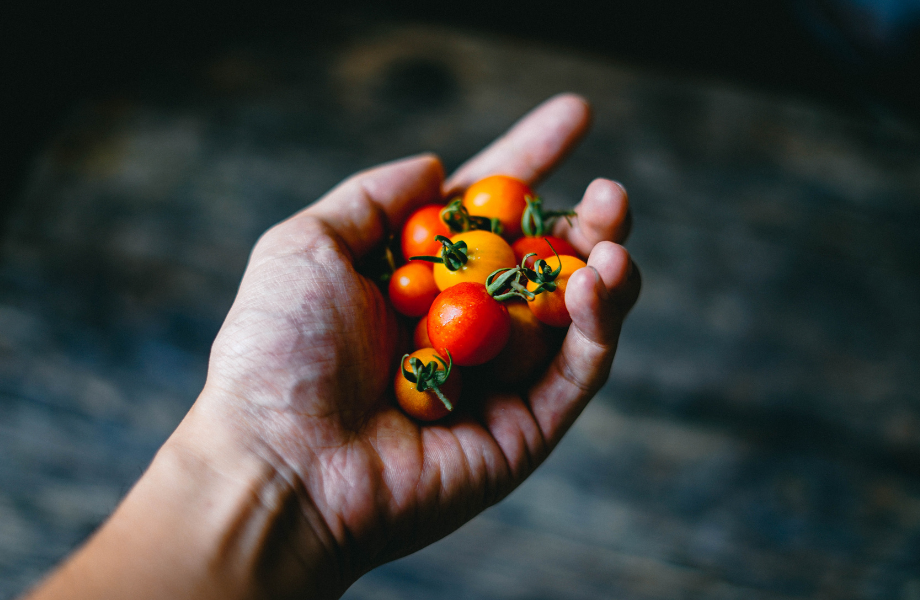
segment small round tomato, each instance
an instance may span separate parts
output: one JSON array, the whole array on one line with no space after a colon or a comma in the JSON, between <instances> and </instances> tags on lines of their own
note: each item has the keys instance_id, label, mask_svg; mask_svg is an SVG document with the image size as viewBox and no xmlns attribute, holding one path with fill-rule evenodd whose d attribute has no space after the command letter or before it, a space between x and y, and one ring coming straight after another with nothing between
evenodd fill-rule
<instances>
[{"instance_id":1,"label":"small round tomato","mask_svg":"<svg viewBox=\"0 0 920 600\"><path fill-rule=\"evenodd\" d=\"M420 420L431 421L442 418L451 412L460 398L462 384L459 370L452 368L443 382L436 382L434 386L419 392L420 383L408 380L403 370L413 374L412 359L417 358L423 367L432 363L436 364L436 371L442 374L447 372L445 365L448 361L440 362L443 360L433 348L423 348L403 357L401 368L397 373L394 382L395 395L400 406L408 415Z\"/></svg>"},{"instance_id":2,"label":"small round tomato","mask_svg":"<svg viewBox=\"0 0 920 600\"><path fill-rule=\"evenodd\" d=\"M525 236L515 241L512 246L518 265L525 255L531 253L536 253L536 256L529 257L524 265L528 268L532 268L536 260L541 259L548 259L556 254L563 255L577 256L578 252L567 240L553 236L531 237Z\"/></svg>"},{"instance_id":3,"label":"small round tomato","mask_svg":"<svg viewBox=\"0 0 920 600\"><path fill-rule=\"evenodd\" d=\"M441 292L432 305L428 315L428 334L434 348L446 356L449 351L456 365L471 366L485 363L495 357L506 345L510 332L510 318L506 306L492 297L482 283L462 282Z\"/></svg>"},{"instance_id":4,"label":"small round tomato","mask_svg":"<svg viewBox=\"0 0 920 600\"><path fill-rule=\"evenodd\" d=\"M482 284L493 271L502 268L512 268L517 264L511 247L502 237L490 232L481 230L474 230L457 234L450 238L451 243L456 244L463 241L466 245L466 263L455 270L450 270L446 264L435 263L433 270L434 279L438 288L442 291L460 282L473 282Z\"/></svg>"},{"instance_id":5,"label":"small round tomato","mask_svg":"<svg viewBox=\"0 0 920 600\"><path fill-rule=\"evenodd\" d=\"M426 314L431 304L440 291L437 287L429 264L422 261L411 261L397 269L390 278L388 289L390 302L397 311L406 316L416 317Z\"/></svg>"},{"instance_id":6,"label":"small round tomato","mask_svg":"<svg viewBox=\"0 0 920 600\"><path fill-rule=\"evenodd\" d=\"M413 256L435 255L441 250L441 244L434 239L436 235L449 237L452 233L448 227L441 218L440 214L444 206L436 204L428 204L415 211L407 220L402 228L401 246L403 254L406 260Z\"/></svg>"},{"instance_id":7,"label":"small round tomato","mask_svg":"<svg viewBox=\"0 0 920 600\"><path fill-rule=\"evenodd\" d=\"M542 322L555 327L563 327L571 324L571 318L565 305L565 290L567 282L572 273L581 268L586 266L585 262L578 258L566 255L561 255L558 260L555 256L546 260L547 264L554 269L561 265L561 270L555 280L557 288L553 291L544 291L536 296L534 300L528 303L535 316ZM532 291L538 286L533 282L528 282L527 288Z\"/></svg>"},{"instance_id":8,"label":"small round tomato","mask_svg":"<svg viewBox=\"0 0 920 600\"><path fill-rule=\"evenodd\" d=\"M427 314L421 318L416 325L413 334L413 345L414 349L431 348L432 344L428 336L427 327Z\"/></svg>"},{"instance_id":9,"label":"small round tomato","mask_svg":"<svg viewBox=\"0 0 920 600\"><path fill-rule=\"evenodd\" d=\"M462 203L471 215L499 219L503 229L502 235L507 239L513 240L521 236L521 218L527 206L526 198L534 196L532 190L521 180L505 175L494 175L478 181L469 187L464 194Z\"/></svg>"},{"instance_id":10,"label":"small round tomato","mask_svg":"<svg viewBox=\"0 0 920 600\"><path fill-rule=\"evenodd\" d=\"M559 338L557 331L542 323L529 308L528 303L516 301L506 303L511 322L510 336L506 346L488 365L491 369L490 379L504 387L516 387L532 383L558 347Z\"/></svg>"}]
</instances>

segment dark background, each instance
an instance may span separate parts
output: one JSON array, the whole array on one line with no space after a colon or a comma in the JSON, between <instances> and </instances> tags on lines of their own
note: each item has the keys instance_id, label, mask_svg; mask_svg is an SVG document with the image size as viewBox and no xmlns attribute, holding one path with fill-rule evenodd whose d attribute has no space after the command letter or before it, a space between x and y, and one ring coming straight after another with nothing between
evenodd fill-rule
<instances>
[{"instance_id":1,"label":"dark background","mask_svg":"<svg viewBox=\"0 0 920 600\"><path fill-rule=\"evenodd\" d=\"M0 153L5 156L0 174L0 222L32 154L41 146L75 100L103 96L114 88L129 85L133 78L157 68L172 69L227 43L285 38L310 39L321 44L357 22L393 19L445 24L570 47L672 72L732 80L761 89L800 93L849 110L916 118L920 115L920 88L915 81L920 58L920 9L913 0L862 0L853 5L852 0L715 0L707 2L684 0L572 0L568 2L467 0L448 4L408 0L384 3L350 0L327 3L280 0L247 4L215 1L142 3L104 2L26 2L19 0L5 4L3 20L4 104ZM895 5L906 9L885 18L884 7Z\"/></svg>"},{"instance_id":2,"label":"dark background","mask_svg":"<svg viewBox=\"0 0 920 600\"><path fill-rule=\"evenodd\" d=\"M210 345L230 305L252 245L260 233L361 168L421 151L434 151L453 169L547 96L566 90L582 93L596 107L592 133L538 191L557 208L575 203L593 176L614 176L629 189L636 226L627 247L643 271L643 294L624 328L612 377L558 449L522 488L439 544L365 575L348 593L352 600L398 598L746 599L920 599L920 131L915 89L919 0L790 0L700 3L652 0L606 3L573 0L564 4L470 2L435 8L419 3L337 2L334 8L270 1L249 8L210 1L127 7L113 3L7 4L0 16L2 73L0 273L0 598L17 597L93 532L141 473L203 386Z\"/></svg>"}]
</instances>

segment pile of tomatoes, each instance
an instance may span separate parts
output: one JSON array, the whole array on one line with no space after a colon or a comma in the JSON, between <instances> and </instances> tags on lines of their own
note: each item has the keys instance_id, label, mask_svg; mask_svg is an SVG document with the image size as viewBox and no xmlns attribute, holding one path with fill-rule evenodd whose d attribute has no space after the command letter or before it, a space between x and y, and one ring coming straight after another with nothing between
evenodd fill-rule
<instances>
[{"instance_id":1,"label":"pile of tomatoes","mask_svg":"<svg viewBox=\"0 0 920 600\"><path fill-rule=\"evenodd\" d=\"M540 201L525 183L510 176L494 175L472 184L461 197L445 205L431 204L419 208L405 222L399 242L404 263L393 272L388 285L389 300L396 311L407 317L419 318L414 334L415 351L404 356L394 381L397 400L404 411L419 420L432 421L451 413L459 398L461 387L459 367L485 366L489 378L499 385L516 386L533 379L547 363L560 336L555 331L571 323L564 301L566 282L576 269L586 266L573 247L563 239L544 234L555 217L572 218L573 212L544 211Z\"/></svg>"}]
</instances>

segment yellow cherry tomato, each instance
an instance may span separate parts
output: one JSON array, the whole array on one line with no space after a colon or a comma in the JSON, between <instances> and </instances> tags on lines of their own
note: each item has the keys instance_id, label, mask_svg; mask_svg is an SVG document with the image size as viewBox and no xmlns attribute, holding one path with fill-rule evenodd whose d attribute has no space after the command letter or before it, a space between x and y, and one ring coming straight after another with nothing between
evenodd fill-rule
<instances>
[{"instance_id":1,"label":"yellow cherry tomato","mask_svg":"<svg viewBox=\"0 0 920 600\"><path fill-rule=\"evenodd\" d=\"M455 244L463 240L467 245L467 262L454 271L449 270L445 264L435 263L433 267L434 280L438 288L442 291L460 282L471 282L484 284L488 276L494 271L501 268L512 268L517 265L514 252L509 244L499 235L483 230L472 230L467 232L457 234L449 239Z\"/></svg>"}]
</instances>

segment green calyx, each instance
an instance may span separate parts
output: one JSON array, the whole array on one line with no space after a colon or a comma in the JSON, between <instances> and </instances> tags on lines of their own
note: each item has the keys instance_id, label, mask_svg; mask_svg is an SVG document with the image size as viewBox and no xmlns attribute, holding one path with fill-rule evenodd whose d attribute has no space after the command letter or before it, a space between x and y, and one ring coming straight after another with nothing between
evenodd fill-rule
<instances>
[{"instance_id":1,"label":"green calyx","mask_svg":"<svg viewBox=\"0 0 920 600\"><path fill-rule=\"evenodd\" d=\"M449 362L445 362L440 356L435 356L436 361L432 361L426 364L421 359L405 354L401 360L403 376L410 382L415 384L417 391L422 392L430 390L435 393L448 411L452 411L454 407L450 401L439 388L446 382L452 369L452 357L448 350L448 358ZM438 370L438 361L442 364L445 370ZM411 371L405 368L407 358Z\"/></svg>"},{"instance_id":2,"label":"green calyx","mask_svg":"<svg viewBox=\"0 0 920 600\"><path fill-rule=\"evenodd\" d=\"M510 268L497 269L488 276L485 283L487 292L498 301L502 301L517 297L532 302L536 296L545 291L552 291L556 289L555 279L561 271L561 261L559 268L554 271L541 259L535 264L536 270L526 267L526 263L529 258L536 255L536 253L528 253L522 257L520 265ZM538 284L534 290L527 290L527 281L532 281Z\"/></svg>"},{"instance_id":3,"label":"green calyx","mask_svg":"<svg viewBox=\"0 0 920 600\"><path fill-rule=\"evenodd\" d=\"M532 237L541 237L545 235L556 218L564 217L571 226L571 217L577 216L576 212L572 210L564 211L553 211L543 210L542 205L542 198L527 196L525 199L527 205L521 219L522 230L525 236Z\"/></svg>"},{"instance_id":4,"label":"green calyx","mask_svg":"<svg viewBox=\"0 0 920 600\"><path fill-rule=\"evenodd\" d=\"M555 270L543 259L538 259L534 264L534 269L524 267L524 261L522 261L521 270L526 279L538 285L533 291L534 295L543 292L554 292L557 288L556 280L561 272L562 267L562 263L561 259L548 239L544 239L553 251L556 257L559 261L559 265ZM535 256L534 252L526 256Z\"/></svg>"},{"instance_id":5,"label":"green calyx","mask_svg":"<svg viewBox=\"0 0 920 600\"><path fill-rule=\"evenodd\" d=\"M458 233L466 232L472 230L481 230L490 231L499 235L502 233L502 226L498 219L471 215L466 207L462 205L462 199L458 197L450 201L440 214L441 218L445 223L453 232Z\"/></svg>"},{"instance_id":6,"label":"green calyx","mask_svg":"<svg viewBox=\"0 0 920 600\"><path fill-rule=\"evenodd\" d=\"M444 264L448 270L455 271L461 268L468 260L468 248L466 242L462 240L456 243L452 243L450 239L440 235L436 235L435 239L442 244L442 249L439 256L413 256L408 260L422 260L434 263Z\"/></svg>"},{"instance_id":7,"label":"green calyx","mask_svg":"<svg viewBox=\"0 0 920 600\"><path fill-rule=\"evenodd\" d=\"M523 274L519 265L512 268L505 268L499 269L491 273L487 278L485 284L488 293L497 301L504 301L517 297L529 301L534 300L535 294L526 289L526 279Z\"/></svg>"}]
</instances>

